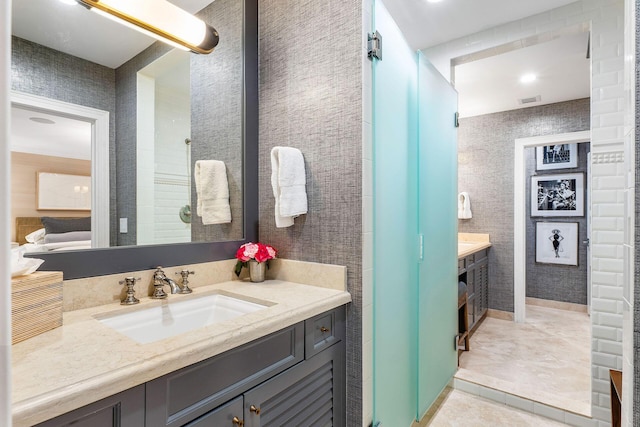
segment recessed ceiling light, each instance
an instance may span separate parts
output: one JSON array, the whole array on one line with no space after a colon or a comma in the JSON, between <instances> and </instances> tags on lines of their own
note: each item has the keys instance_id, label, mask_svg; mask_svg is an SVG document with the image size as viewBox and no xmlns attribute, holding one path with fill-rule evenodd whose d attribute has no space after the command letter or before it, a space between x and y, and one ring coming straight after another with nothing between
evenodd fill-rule
<instances>
[{"instance_id":1,"label":"recessed ceiling light","mask_svg":"<svg viewBox=\"0 0 640 427\"><path fill-rule=\"evenodd\" d=\"M520 82L525 84L530 83L536 80L537 78L536 74L530 73L522 76L521 75Z\"/></svg>"},{"instance_id":2,"label":"recessed ceiling light","mask_svg":"<svg viewBox=\"0 0 640 427\"><path fill-rule=\"evenodd\" d=\"M428 3L438 3L444 0L427 0Z\"/></svg>"},{"instance_id":3,"label":"recessed ceiling light","mask_svg":"<svg viewBox=\"0 0 640 427\"><path fill-rule=\"evenodd\" d=\"M55 124L55 121L46 118L38 117L30 117L29 120L42 124Z\"/></svg>"}]
</instances>

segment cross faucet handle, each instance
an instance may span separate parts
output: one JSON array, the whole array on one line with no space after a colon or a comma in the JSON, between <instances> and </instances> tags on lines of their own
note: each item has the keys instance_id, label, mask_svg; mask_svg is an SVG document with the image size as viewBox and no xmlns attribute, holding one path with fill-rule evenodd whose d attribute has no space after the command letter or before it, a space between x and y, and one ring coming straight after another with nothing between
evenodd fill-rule
<instances>
[{"instance_id":1,"label":"cross faucet handle","mask_svg":"<svg viewBox=\"0 0 640 427\"><path fill-rule=\"evenodd\" d=\"M140 302L135 296L135 291L134 286L137 280L141 280L140 278L130 277L125 278L124 280L119 281L119 284L123 284L127 286L125 298L121 300L121 305L130 305L137 304Z\"/></svg>"},{"instance_id":2,"label":"cross faucet handle","mask_svg":"<svg viewBox=\"0 0 640 427\"><path fill-rule=\"evenodd\" d=\"M180 274L182 278L182 285L180 293L183 294L187 294L192 293L192 289L189 288L188 283L188 276L196 273L194 272L196 271L190 271L186 269L184 269L179 272L174 273L176 274Z\"/></svg>"}]
</instances>

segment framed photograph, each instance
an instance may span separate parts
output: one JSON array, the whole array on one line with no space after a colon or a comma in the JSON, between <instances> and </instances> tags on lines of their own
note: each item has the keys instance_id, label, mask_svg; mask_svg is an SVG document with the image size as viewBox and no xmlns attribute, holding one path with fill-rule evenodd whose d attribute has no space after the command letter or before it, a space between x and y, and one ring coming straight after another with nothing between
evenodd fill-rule
<instances>
[{"instance_id":1,"label":"framed photograph","mask_svg":"<svg viewBox=\"0 0 640 427\"><path fill-rule=\"evenodd\" d=\"M531 216L559 217L564 216L584 216L584 173L573 173L571 174L545 175L533 176L531 184Z\"/></svg>"},{"instance_id":2,"label":"framed photograph","mask_svg":"<svg viewBox=\"0 0 640 427\"><path fill-rule=\"evenodd\" d=\"M559 144L536 147L536 154L537 170L545 170L569 168L573 168L577 167L578 153L578 145L574 143L572 144Z\"/></svg>"},{"instance_id":3,"label":"framed photograph","mask_svg":"<svg viewBox=\"0 0 640 427\"><path fill-rule=\"evenodd\" d=\"M578 266L578 222L569 223L559 222L536 222L536 238L535 242L536 262L541 263L569 265Z\"/></svg>"},{"instance_id":4,"label":"framed photograph","mask_svg":"<svg viewBox=\"0 0 640 427\"><path fill-rule=\"evenodd\" d=\"M91 211L91 176L86 176L41 172L37 172L37 210L76 210Z\"/></svg>"}]
</instances>

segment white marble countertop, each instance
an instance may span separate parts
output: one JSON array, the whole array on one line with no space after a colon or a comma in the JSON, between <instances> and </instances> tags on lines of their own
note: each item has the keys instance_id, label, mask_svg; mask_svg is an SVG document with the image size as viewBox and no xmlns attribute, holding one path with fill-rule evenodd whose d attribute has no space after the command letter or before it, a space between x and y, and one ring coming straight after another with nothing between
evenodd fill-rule
<instances>
[{"instance_id":1,"label":"white marble countertop","mask_svg":"<svg viewBox=\"0 0 640 427\"><path fill-rule=\"evenodd\" d=\"M268 280L258 284L242 281L232 281L199 287L190 295L169 295L168 300L153 300L143 297L140 304L128 307L115 303L64 313L63 326L12 346L13 406L13 427L30 426L70 411L236 347L351 301L350 293L344 291L277 280ZM235 295L258 302L265 302L269 307L237 318L191 331L178 336L147 344L139 344L96 320L95 316L125 310L133 310L148 306L165 304L202 294L217 292Z\"/></svg>"}]
</instances>

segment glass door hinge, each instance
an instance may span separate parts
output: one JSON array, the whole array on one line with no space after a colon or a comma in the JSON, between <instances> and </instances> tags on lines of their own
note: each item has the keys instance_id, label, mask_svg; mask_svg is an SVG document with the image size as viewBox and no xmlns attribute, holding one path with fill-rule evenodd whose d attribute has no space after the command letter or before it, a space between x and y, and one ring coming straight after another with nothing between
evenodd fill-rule
<instances>
[{"instance_id":1,"label":"glass door hinge","mask_svg":"<svg viewBox=\"0 0 640 427\"><path fill-rule=\"evenodd\" d=\"M368 36L368 57L371 61L375 58L382 61L382 38L379 32L375 31L373 34L369 33Z\"/></svg>"}]
</instances>

